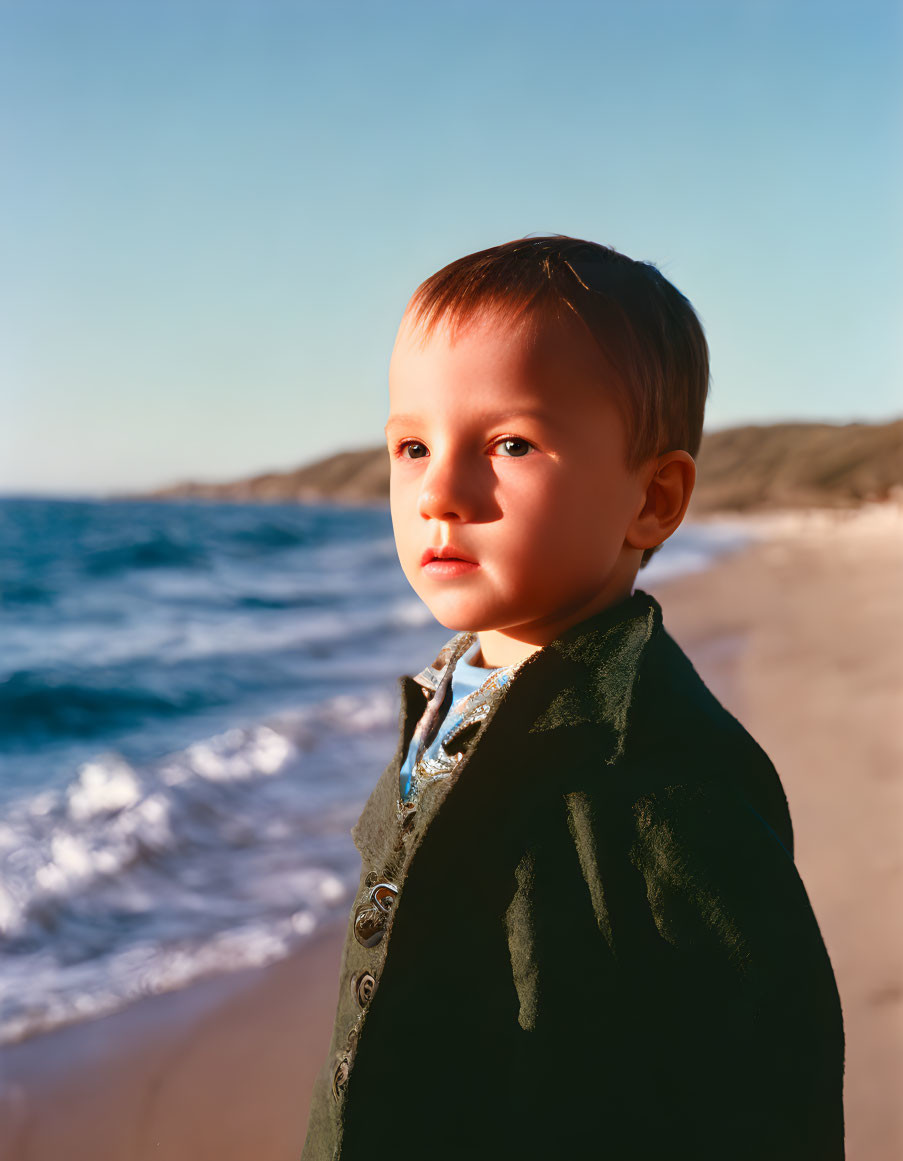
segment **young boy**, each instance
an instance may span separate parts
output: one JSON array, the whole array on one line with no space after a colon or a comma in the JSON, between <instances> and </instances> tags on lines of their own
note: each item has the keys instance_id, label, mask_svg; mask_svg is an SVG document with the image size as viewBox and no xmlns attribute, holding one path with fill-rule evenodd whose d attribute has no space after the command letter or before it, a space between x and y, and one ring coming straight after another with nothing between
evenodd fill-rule
<instances>
[{"instance_id":1,"label":"young boy","mask_svg":"<svg viewBox=\"0 0 903 1161\"><path fill-rule=\"evenodd\" d=\"M600 1158L609 1161L832 1161L843 1156L843 1026L832 968L793 857L792 828L782 784L764 751L710 693L663 625L660 604L633 585L638 571L684 518L693 487L708 384L708 347L692 306L655 268L600 246L564 237L526 238L460 259L421 284L405 312L390 368L391 508L400 562L414 589L454 637L418 678L403 677L399 746L352 832L363 859L343 957L335 1031L313 1098L304 1160Z\"/></svg>"}]
</instances>

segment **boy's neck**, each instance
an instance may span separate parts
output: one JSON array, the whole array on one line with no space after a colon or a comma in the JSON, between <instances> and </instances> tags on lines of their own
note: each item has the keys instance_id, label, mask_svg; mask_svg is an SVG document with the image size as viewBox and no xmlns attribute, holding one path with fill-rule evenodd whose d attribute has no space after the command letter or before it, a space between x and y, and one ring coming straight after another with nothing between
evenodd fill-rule
<instances>
[{"instance_id":1,"label":"boy's neck","mask_svg":"<svg viewBox=\"0 0 903 1161\"><path fill-rule=\"evenodd\" d=\"M610 588L607 586L590 600L556 616L501 630L478 631L479 650L469 662L476 667L494 668L516 664L543 648L567 629L628 598L631 594L635 576L631 576L629 584Z\"/></svg>"}]
</instances>

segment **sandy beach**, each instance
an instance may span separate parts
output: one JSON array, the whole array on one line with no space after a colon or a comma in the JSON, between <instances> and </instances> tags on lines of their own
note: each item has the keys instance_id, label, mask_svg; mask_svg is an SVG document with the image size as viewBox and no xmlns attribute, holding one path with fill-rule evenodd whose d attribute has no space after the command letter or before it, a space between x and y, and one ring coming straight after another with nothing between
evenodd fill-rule
<instances>
[{"instance_id":1,"label":"sandy beach","mask_svg":"<svg viewBox=\"0 0 903 1161\"><path fill-rule=\"evenodd\" d=\"M903 1155L903 1126L898 1095L903 1089L903 849L903 610L903 507L893 503L859 509L749 517L761 540L704 572L655 586L637 578L663 605L666 626L728 709L740 719L773 759L787 792L795 831L796 857L834 966L844 1010L847 1045L846 1086L847 1154L851 1161L891 1161ZM330 930L293 956L272 966L200 982L183 991L144 999L121 1013L54 1031L0 1051L0 1160L14 1161L297 1161L304 1140L310 1088L328 1041L336 997L341 930Z\"/></svg>"}]
</instances>

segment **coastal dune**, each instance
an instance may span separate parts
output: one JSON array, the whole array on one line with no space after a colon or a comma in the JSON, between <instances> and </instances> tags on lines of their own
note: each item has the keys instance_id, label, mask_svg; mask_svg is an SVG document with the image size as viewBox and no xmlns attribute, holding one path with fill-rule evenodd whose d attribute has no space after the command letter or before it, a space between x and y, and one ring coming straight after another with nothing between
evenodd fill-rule
<instances>
[{"instance_id":1,"label":"coastal dune","mask_svg":"<svg viewBox=\"0 0 903 1161\"><path fill-rule=\"evenodd\" d=\"M851 1161L890 1161L903 1155L903 1134L898 1095L903 1087L903 933L897 920L903 904L903 733L899 725L903 708L903 507L893 500L852 509L800 511L746 517L756 541L699 573L654 585L638 578L663 604L666 626L728 709L737 715L773 759L787 791L795 833L796 859L832 960L842 1000L847 1040L846 1089L847 1154ZM280 963L196 983L180 992L151 997L110 1016L62 1028L0 1051L0 1160L5 1161L190 1161L298 1161L305 1133L310 1087L327 1045L335 1005L342 929L331 929Z\"/></svg>"}]
</instances>

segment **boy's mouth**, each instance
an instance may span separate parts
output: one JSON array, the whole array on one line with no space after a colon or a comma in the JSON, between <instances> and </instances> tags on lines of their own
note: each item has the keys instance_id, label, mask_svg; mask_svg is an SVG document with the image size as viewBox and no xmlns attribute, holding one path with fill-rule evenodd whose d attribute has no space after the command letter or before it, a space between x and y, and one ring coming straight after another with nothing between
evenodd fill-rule
<instances>
[{"instance_id":1,"label":"boy's mouth","mask_svg":"<svg viewBox=\"0 0 903 1161\"><path fill-rule=\"evenodd\" d=\"M420 564L424 567L435 561L450 561L454 560L474 565L478 563L475 559L455 546L450 544L445 546L427 548L422 555Z\"/></svg>"}]
</instances>

